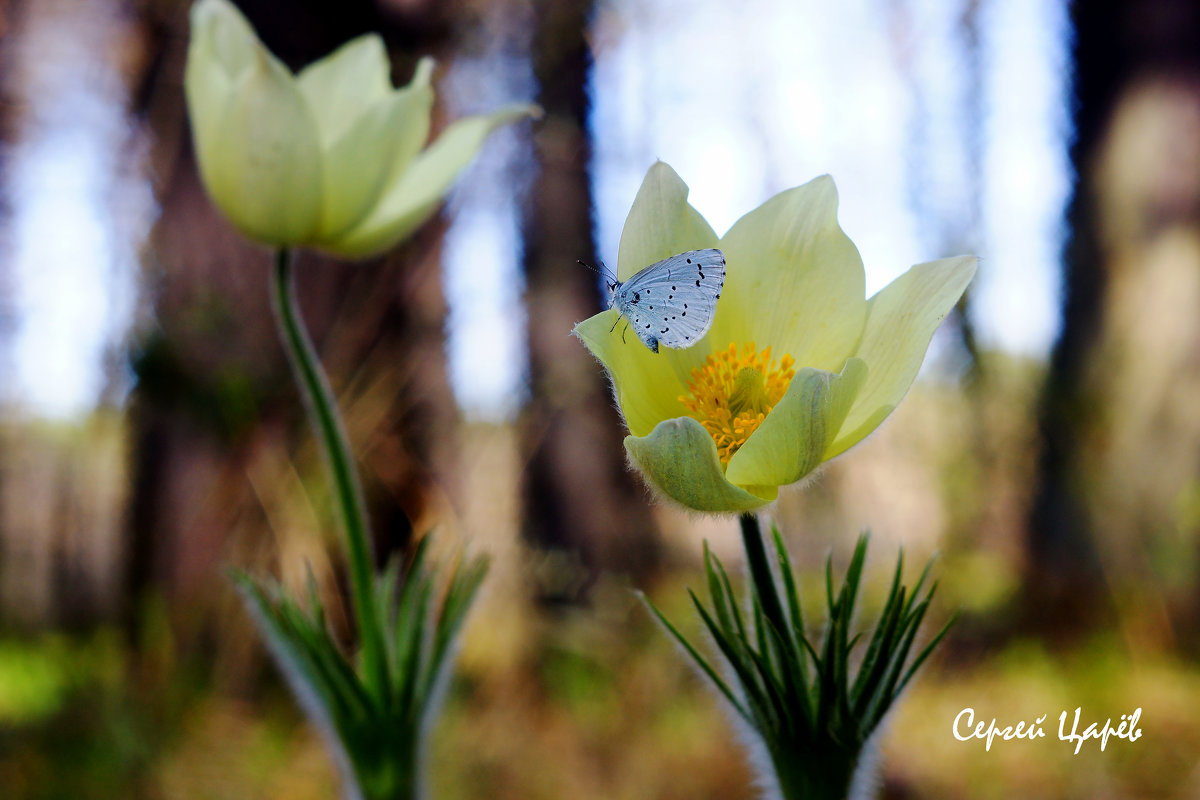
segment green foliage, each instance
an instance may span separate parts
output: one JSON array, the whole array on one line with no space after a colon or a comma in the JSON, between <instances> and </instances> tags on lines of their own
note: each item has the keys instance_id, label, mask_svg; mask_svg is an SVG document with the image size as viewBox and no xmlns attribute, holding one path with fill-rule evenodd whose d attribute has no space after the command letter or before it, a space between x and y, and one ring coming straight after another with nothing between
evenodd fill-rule
<instances>
[{"instance_id":1,"label":"green foliage","mask_svg":"<svg viewBox=\"0 0 1200 800\"><path fill-rule=\"evenodd\" d=\"M347 787L349 796L380 800L398 800L419 797L425 733L442 697L456 638L488 566L482 557L451 566L444 591L439 594L438 568L426 563L428 538L419 542L405 580L400 580L398 559L375 578L375 618L384 625L385 681L377 682L361 661L343 655L326 622L323 608L311 578L306 610L273 583L260 583L242 572L234 576L262 633L298 699L322 731L348 778L352 773L354 785Z\"/></svg>"},{"instance_id":2,"label":"green foliage","mask_svg":"<svg viewBox=\"0 0 1200 800\"><path fill-rule=\"evenodd\" d=\"M742 515L743 535L751 578L748 612L743 612L724 566L706 547L704 555L710 606L689 590L693 603L720 654L719 662L705 657L651 603L649 607L764 747L774 773L761 776L790 800L817 798L835 800L846 797L868 739L918 669L949 629L949 623L913 658L909 658L937 584L922 593L930 570L928 564L913 588L902 585L903 553L898 560L888 594L857 667L852 666L852 653L863 641L863 633L850 634L866 556L868 536L860 536L840 589L835 591L832 558L825 565L825 589L828 617L823 639L808 636L791 561L778 528L771 528L778 579L770 565L756 517Z\"/></svg>"},{"instance_id":3,"label":"green foliage","mask_svg":"<svg viewBox=\"0 0 1200 800\"><path fill-rule=\"evenodd\" d=\"M213 369L199 370L162 330L148 332L137 344L131 355L131 366L136 376L139 395L159 407L181 413L226 443L235 443L251 433L260 415L260 410L272 387L256 376L249 365L231 356ZM229 324L227 309L217 312L206 307L207 313L187 318L197 336L226 337Z\"/></svg>"},{"instance_id":4,"label":"green foliage","mask_svg":"<svg viewBox=\"0 0 1200 800\"><path fill-rule=\"evenodd\" d=\"M50 634L31 639L19 638L0 638L0 728L35 724L52 717L60 712L73 692L86 685L101 679L118 668L121 656L117 643L112 636L97 635L83 641L74 641L62 635Z\"/></svg>"}]
</instances>

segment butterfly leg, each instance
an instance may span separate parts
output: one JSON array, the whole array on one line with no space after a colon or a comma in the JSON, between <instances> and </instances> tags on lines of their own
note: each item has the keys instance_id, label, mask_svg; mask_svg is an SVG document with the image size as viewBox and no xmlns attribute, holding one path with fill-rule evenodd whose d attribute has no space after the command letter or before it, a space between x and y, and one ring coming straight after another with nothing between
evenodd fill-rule
<instances>
[{"instance_id":1,"label":"butterfly leg","mask_svg":"<svg viewBox=\"0 0 1200 800\"><path fill-rule=\"evenodd\" d=\"M622 342L624 345L625 341L625 335L629 328L629 326L628 321L622 333Z\"/></svg>"},{"instance_id":2,"label":"butterfly leg","mask_svg":"<svg viewBox=\"0 0 1200 800\"><path fill-rule=\"evenodd\" d=\"M614 324L610 329L610 334L612 333L622 317L619 314L617 318L614 322Z\"/></svg>"}]
</instances>

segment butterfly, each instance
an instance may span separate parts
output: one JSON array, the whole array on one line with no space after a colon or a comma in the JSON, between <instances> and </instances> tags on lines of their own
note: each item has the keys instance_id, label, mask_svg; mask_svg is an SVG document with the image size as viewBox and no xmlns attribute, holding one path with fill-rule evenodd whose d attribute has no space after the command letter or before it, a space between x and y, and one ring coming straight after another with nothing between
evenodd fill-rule
<instances>
[{"instance_id":1,"label":"butterfly","mask_svg":"<svg viewBox=\"0 0 1200 800\"><path fill-rule=\"evenodd\" d=\"M715 315L716 305L724 285L726 268L724 255L719 249L701 249L676 254L643 269L626 281L609 281L609 308L615 309L619 315L612 331L623 316L642 343L654 353L658 353L660 343L674 349L688 348L699 341L710 329Z\"/></svg>"}]
</instances>

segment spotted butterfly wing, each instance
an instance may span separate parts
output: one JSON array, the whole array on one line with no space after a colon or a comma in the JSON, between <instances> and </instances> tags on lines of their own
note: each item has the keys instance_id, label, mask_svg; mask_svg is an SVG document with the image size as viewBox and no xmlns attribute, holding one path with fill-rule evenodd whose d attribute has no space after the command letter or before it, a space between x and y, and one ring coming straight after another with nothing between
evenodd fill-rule
<instances>
[{"instance_id":1,"label":"spotted butterfly wing","mask_svg":"<svg viewBox=\"0 0 1200 800\"><path fill-rule=\"evenodd\" d=\"M670 348L679 349L690 347L706 334L711 327L725 278L725 261L723 253L717 249L702 249L677 254L645 268L623 283L618 283L613 291L609 306L627 319L640 341L656 354L660 343Z\"/></svg>"}]
</instances>

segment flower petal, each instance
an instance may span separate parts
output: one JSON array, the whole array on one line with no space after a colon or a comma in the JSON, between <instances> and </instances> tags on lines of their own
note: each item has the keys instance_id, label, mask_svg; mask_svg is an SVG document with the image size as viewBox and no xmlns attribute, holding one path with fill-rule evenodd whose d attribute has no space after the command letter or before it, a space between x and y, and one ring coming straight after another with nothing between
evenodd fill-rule
<instances>
[{"instance_id":1,"label":"flower petal","mask_svg":"<svg viewBox=\"0 0 1200 800\"><path fill-rule=\"evenodd\" d=\"M633 335L623 336L621 328L627 322L618 320L616 311L607 310L578 324L573 331L598 360L603 363L612 377L617 401L631 433L636 436L647 436L661 421L685 415L687 410L677 398L686 391L687 374L683 362L664 348L655 355Z\"/></svg>"},{"instance_id":2,"label":"flower petal","mask_svg":"<svg viewBox=\"0 0 1200 800\"><path fill-rule=\"evenodd\" d=\"M434 96L432 88L427 83L393 92L364 112L324 154L324 189L321 222L314 239L316 243L336 238L361 221L374 207L394 172L402 172L427 139ZM392 165L391 172L380 165Z\"/></svg>"},{"instance_id":3,"label":"flower petal","mask_svg":"<svg viewBox=\"0 0 1200 800\"><path fill-rule=\"evenodd\" d=\"M775 486L743 488L731 484L723 475L715 444L709 433L695 420L689 417L664 420L646 437L628 436L625 440L626 451L652 486L673 500L691 509L710 512L740 512L752 510L774 500L778 492Z\"/></svg>"},{"instance_id":4,"label":"flower petal","mask_svg":"<svg viewBox=\"0 0 1200 800\"><path fill-rule=\"evenodd\" d=\"M344 235L332 241L319 243L321 248L338 255L351 258L366 258L385 251L410 233L435 211L455 178L478 151L487 135L499 126L541 114L537 106L521 105L506 107L489 115L466 117L448 126L432 145L414 159L405 171L394 177L367 218Z\"/></svg>"},{"instance_id":5,"label":"flower petal","mask_svg":"<svg viewBox=\"0 0 1200 800\"><path fill-rule=\"evenodd\" d=\"M617 274L619 280L625 281L642 269L668 257L689 250L717 247L718 237L701 215L687 203L688 188L671 167L659 160L649 169L637 194L624 226L619 244Z\"/></svg>"},{"instance_id":6,"label":"flower petal","mask_svg":"<svg viewBox=\"0 0 1200 800\"><path fill-rule=\"evenodd\" d=\"M837 434L867 376L867 366L860 358L850 358L840 375L810 368L801 369L791 382L784 396L739 450L731 458L725 473L726 479L737 485L787 485L802 479L822 463L826 449Z\"/></svg>"},{"instance_id":7,"label":"flower petal","mask_svg":"<svg viewBox=\"0 0 1200 800\"><path fill-rule=\"evenodd\" d=\"M413 78L407 86L392 93L395 100L406 105L414 104L392 130L392 134L396 141L396 147L390 162L390 169L384 171L387 176L387 186L397 181L413 160L420 152L428 140L431 124L431 112L434 94L431 84L434 62L433 58L425 57L420 59L415 69Z\"/></svg>"},{"instance_id":8,"label":"flower petal","mask_svg":"<svg viewBox=\"0 0 1200 800\"><path fill-rule=\"evenodd\" d=\"M348 42L327 56L313 63L301 71L297 77L299 86L309 104L316 121L322 145L327 148L341 137L369 108L382 101L391 93L390 64L383 41L378 34L367 34Z\"/></svg>"},{"instance_id":9,"label":"flower petal","mask_svg":"<svg viewBox=\"0 0 1200 800\"><path fill-rule=\"evenodd\" d=\"M190 23L189 63L200 52L231 81L251 67L259 51L265 51L252 27L236 6L226 0L200 0L193 5L189 15Z\"/></svg>"},{"instance_id":10,"label":"flower petal","mask_svg":"<svg viewBox=\"0 0 1200 800\"><path fill-rule=\"evenodd\" d=\"M872 297L869 302L865 330L856 355L867 363L869 371L867 380L858 395L836 439L825 454L827 459L839 454L863 439L881 423L901 401L917 375L934 331L960 298L975 273L977 258L964 256L916 265Z\"/></svg>"},{"instance_id":11,"label":"flower petal","mask_svg":"<svg viewBox=\"0 0 1200 800\"><path fill-rule=\"evenodd\" d=\"M737 221L719 243L726 256L727 274L721 306L708 338L718 346L753 342L760 346L770 345L774 353L792 355L798 366L837 371L853 353L862 333L866 312L864 270L859 252L837 223L837 192L831 177L823 176L804 185L778 194Z\"/></svg>"},{"instance_id":12,"label":"flower petal","mask_svg":"<svg viewBox=\"0 0 1200 800\"><path fill-rule=\"evenodd\" d=\"M185 80L200 170L211 197L224 214L246 236L275 246L307 241L317 223L321 201L321 155L314 122L290 72L262 47L256 50L250 66L227 88L215 77L205 49L202 45L190 51Z\"/></svg>"},{"instance_id":13,"label":"flower petal","mask_svg":"<svg viewBox=\"0 0 1200 800\"><path fill-rule=\"evenodd\" d=\"M202 0L192 7L191 18L192 29L185 72L185 94L197 157L202 169L206 163L211 163L219 154L215 146L220 136L220 131L233 87L233 79L216 53L216 40L222 24L225 3L221 0ZM234 11L241 23L246 22Z\"/></svg>"}]
</instances>

